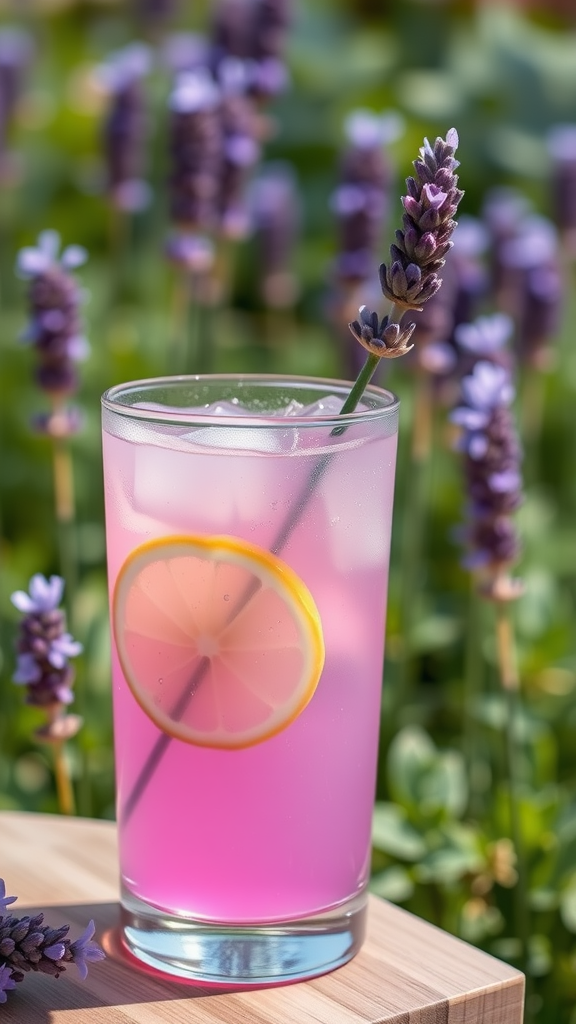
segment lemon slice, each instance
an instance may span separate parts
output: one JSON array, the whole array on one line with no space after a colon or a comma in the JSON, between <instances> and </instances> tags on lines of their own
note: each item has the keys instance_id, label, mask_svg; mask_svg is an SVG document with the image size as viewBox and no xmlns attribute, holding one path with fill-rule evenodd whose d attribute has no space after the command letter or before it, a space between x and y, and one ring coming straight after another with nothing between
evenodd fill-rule
<instances>
[{"instance_id":1,"label":"lemon slice","mask_svg":"<svg viewBox=\"0 0 576 1024\"><path fill-rule=\"evenodd\" d=\"M236 749L258 744L286 728L303 711L315 692L324 663L324 647L320 617L308 588L286 562L267 551L246 541L226 536L170 536L145 542L131 553L122 566L114 590L112 616L116 646L126 681L139 705L163 732L186 742L207 747Z\"/></svg>"}]
</instances>

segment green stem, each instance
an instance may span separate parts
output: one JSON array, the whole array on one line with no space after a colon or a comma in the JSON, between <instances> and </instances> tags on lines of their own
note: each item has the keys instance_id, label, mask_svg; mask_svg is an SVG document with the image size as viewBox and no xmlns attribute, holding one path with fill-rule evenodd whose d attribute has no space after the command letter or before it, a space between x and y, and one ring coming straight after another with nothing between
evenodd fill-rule
<instances>
[{"instance_id":1,"label":"green stem","mask_svg":"<svg viewBox=\"0 0 576 1024\"><path fill-rule=\"evenodd\" d=\"M78 559L73 464L69 441L68 437L52 437L55 511L58 532L60 571L66 585L65 598L68 625L73 635L77 634L76 621L76 607L78 583ZM82 765L79 782L79 795L80 813L88 816L91 804L91 793L87 752L82 749ZM85 719L86 715L85 701L86 695L81 672L76 672L75 699L79 715ZM58 407L55 402L54 414L58 415ZM58 762L56 766L57 772L61 770ZM71 803L67 799L67 807Z\"/></svg>"},{"instance_id":2,"label":"green stem","mask_svg":"<svg viewBox=\"0 0 576 1024\"><path fill-rule=\"evenodd\" d=\"M64 742L55 742L53 745L54 767L57 793L59 808L62 815L72 816L75 814L75 808L74 795L67 762Z\"/></svg>"},{"instance_id":3,"label":"green stem","mask_svg":"<svg viewBox=\"0 0 576 1024\"><path fill-rule=\"evenodd\" d=\"M519 744L520 684L516 662L513 626L508 602L498 601L496 608L496 633L499 675L506 702L506 722L505 726L506 764L508 779L510 835L516 855L518 879L513 893L514 901L514 924L521 951L521 968L529 981L528 966L528 938L530 934L530 922L529 918L527 868L520 812L522 777L520 758L521 753Z\"/></svg>"},{"instance_id":4,"label":"green stem","mask_svg":"<svg viewBox=\"0 0 576 1024\"><path fill-rule=\"evenodd\" d=\"M354 411L374 373L380 361L380 357L371 353L369 353L365 363L360 372L341 410L341 414L345 414Z\"/></svg>"},{"instance_id":5,"label":"green stem","mask_svg":"<svg viewBox=\"0 0 576 1024\"><path fill-rule=\"evenodd\" d=\"M476 702L482 691L483 660L482 649L482 629L481 618L482 606L475 577L471 575L471 585L468 605L464 676L463 713L463 747L468 766L468 776L470 792L469 799L469 812L472 817L478 819L482 811L482 794L484 790L483 768L486 762L482 756L475 709Z\"/></svg>"}]
</instances>

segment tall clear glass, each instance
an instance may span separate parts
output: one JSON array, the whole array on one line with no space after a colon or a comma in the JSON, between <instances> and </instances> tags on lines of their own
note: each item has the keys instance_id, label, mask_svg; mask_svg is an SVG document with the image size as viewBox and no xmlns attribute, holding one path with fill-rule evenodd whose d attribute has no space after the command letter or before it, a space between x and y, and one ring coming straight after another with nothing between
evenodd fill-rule
<instances>
[{"instance_id":1,"label":"tall clear glass","mask_svg":"<svg viewBox=\"0 0 576 1024\"><path fill-rule=\"evenodd\" d=\"M364 936L379 728L386 602L398 420L397 398L380 388L369 386L356 413L337 415L351 386L341 381L292 377L222 375L137 381L111 388L103 397L103 442L108 566L112 631L113 688L123 939L135 957L167 973L215 984L258 985L315 976L343 964L359 950Z\"/></svg>"}]
</instances>

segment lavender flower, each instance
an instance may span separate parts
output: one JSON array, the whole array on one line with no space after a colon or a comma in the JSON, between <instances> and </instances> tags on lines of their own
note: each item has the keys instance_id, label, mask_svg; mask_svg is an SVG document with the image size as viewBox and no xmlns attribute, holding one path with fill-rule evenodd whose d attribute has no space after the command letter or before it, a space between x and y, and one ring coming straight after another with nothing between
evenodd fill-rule
<instances>
[{"instance_id":1,"label":"lavender flower","mask_svg":"<svg viewBox=\"0 0 576 1024\"><path fill-rule=\"evenodd\" d=\"M6 896L6 891L4 879L0 879L0 909L1 911L5 910L8 906L16 901L18 897L12 896Z\"/></svg>"},{"instance_id":2,"label":"lavender flower","mask_svg":"<svg viewBox=\"0 0 576 1024\"><path fill-rule=\"evenodd\" d=\"M388 194L393 174L390 162L386 155L385 146L395 139L401 131L401 120L394 114L378 116L368 111L357 110L348 119L345 126L347 145L343 154L339 183L331 198L331 206L336 216L339 235L339 253L336 264L336 276L341 285L354 286L366 280L374 269L375 250L381 236L389 203Z\"/></svg>"},{"instance_id":3,"label":"lavender flower","mask_svg":"<svg viewBox=\"0 0 576 1024\"><path fill-rule=\"evenodd\" d=\"M5 27L0 30L0 172L5 170L4 164L7 160L7 147L13 123L16 108L26 70L31 60L33 49L32 43L28 34L20 28Z\"/></svg>"},{"instance_id":4,"label":"lavender flower","mask_svg":"<svg viewBox=\"0 0 576 1024\"><path fill-rule=\"evenodd\" d=\"M380 320L377 314L365 305L359 308L359 319L352 322L349 326L356 339L370 354L382 357L393 358L405 355L413 346L408 344L415 327L415 323L403 328L386 315Z\"/></svg>"},{"instance_id":5,"label":"lavender flower","mask_svg":"<svg viewBox=\"0 0 576 1024\"><path fill-rule=\"evenodd\" d=\"M235 58L227 58L219 67L219 82L222 93L222 105L221 109L223 140L221 179L219 201L220 229L225 236L236 239L246 237L250 226L247 199L247 186L250 173L260 157L260 145L257 139L257 128L253 102L247 93L248 75L244 63Z\"/></svg>"},{"instance_id":6,"label":"lavender flower","mask_svg":"<svg viewBox=\"0 0 576 1024\"><path fill-rule=\"evenodd\" d=\"M501 259L508 269L514 300L511 304L517 324L517 352L520 359L535 367L542 367L546 362L550 343L559 329L564 295L564 287L560 263L558 234L551 221L543 217L532 215L525 218L518 226L516 236L502 247Z\"/></svg>"},{"instance_id":7,"label":"lavender flower","mask_svg":"<svg viewBox=\"0 0 576 1024\"><path fill-rule=\"evenodd\" d=\"M520 313L518 329L518 348L520 357L537 369L544 369L550 361L550 344L560 329L565 292L564 278L558 261L554 260L551 264L529 269L525 275L522 306Z\"/></svg>"},{"instance_id":8,"label":"lavender flower","mask_svg":"<svg viewBox=\"0 0 576 1024\"><path fill-rule=\"evenodd\" d=\"M11 968L4 964L0 964L0 1004L5 1003L7 1000L6 992L13 990L16 986L16 981L13 975L13 972Z\"/></svg>"},{"instance_id":9,"label":"lavender flower","mask_svg":"<svg viewBox=\"0 0 576 1024\"><path fill-rule=\"evenodd\" d=\"M211 55L210 66L216 75L221 62L229 57L236 57L244 60L250 58L250 36L251 18L250 13L253 6L253 0L220 0L214 6L211 34Z\"/></svg>"},{"instance_id":10,"label":"lavender flower","mask_svg":"<svg viewBox=\"0 0 576 1024\"><path fill-rule=\"evenodd\" d=\"M29 592L17 591L11 596L12 604L25 615L20 624L17 642L18 660L13 682L27 687L27 703L49 709L55 706L70 704L73 700L72 686L74 675L69 659L81 653L82 647L65 629L65 614L57 608L63 595L64 582L60 576L52 576L49 581L37 573L30 581Z\"/></svg>"},{"instance_id":11,"label":"lavender flower","mask_svg":"<svg viewBox=\"0 0 576 1024\"><path fill-rule=\"evenodd\" d=\"M552 165L551 170L551 182L552 216L568 247L570 254L574 254L576 242L576 124L560 124L553 127L548 136L547 143Z\"/></svg>"},{"instance_id":12,"label":"lavender flower","mask_svg":"<svg viewBox=\"0 0 576 1024\"><path fill-rule=\"evenodd\" d=\"M90 921L82 935L73 942L68 938L69 924L54 929L44 923L44 914L40 914L20 918L13 916L0 916L0 1003L6 1001L6 992L15 988L16 983L23 981L26 972L39 972L57 978L66 970L66 964L75 963L82 980L86 978L88 971L88 963L100 961L106 956L98 944L92 941L95 929L94 921ZM0 879L0 892L5 893L4 881ZM14 901L15 897L10 897L5 903Z\"/></svg>"},{"instance_id":13,"label":"lavender flower","mask_svg":"<svg viewBox=\"0 0 576 1024\"><path fill-rule=\"evenodd\" d=\"M454 172L458 165L454 155L458 145L458 136L455 129L450 129L445 140L438 137L432 147L426 138L419 157L414 163L417 178L407 178L408 195L403 198L404 210L403 229L396 232L396 243L391 246L391 264L380 266L380 277L383 294L396 305L409 309L419 309L442 285L437 272L443 267L446 254L452 246L451 236L456 225L453 218L463 194L456 186L458 178Z\"/></svg>"},{"instance_id":14,"label":"lavender flower","mask_svg":"<svg viewBox=\"0 0 576 1024\"><path fill-rule=\"evenodd\" d=\"M254 60L253 92L259 99L267 99L275 96L285 88L288 76L283 58L286 38L291 20L291 0L255 0L250 51L250 57Z\"/></svg>"},{"instance_id":15,"label":"lavender flower","mask_svg":"<svg viewBox=\"0 0 576 1024\"><path fill-rule=\"evenodd\" d=\"M486 568L495 572L514 563L519 555L520 546L512 515L522 502L522 481L520 469L521 453L510 405L515 395L509 369L481 360L475 366L473 372L462 381L462 404L454 410L450 419L463 428L460 446L464 453L464 462L469 501L468 520L464 532L469 551L464 564L470 568Z\"/></svg>"},{"instance_id":16,"label":"lavender flower","mask_svg":"<svg viewBox=\"0 0 576 1024\"><path fill-rule=\"evenodd\" d=\"M490 275L490 283L494 296L495 305L503 311L515 317L517 305L517 275L510 263L510 245L518 237L521 225L530 214L530 205L526 197L516 189L505 187L497 187L487 192L482 211L482 219L488 232Z\"/></svg>"},{"instance_id":17,"label":"lavender flower","mask_svg":"<svg viewBox=\"0 0 576 1024\"><path fill-rule=\"evenodd\" d=\"M489 362L506 368L511 371L513 361L509 344L514 332L514 322L508 314L496 312L492 314L477 317L474 321L457 325L454 332L454 339L457 355L456 372L459 376L459 380L471 373L479 361Z\"/></svg>"},{"instance_id":18,"label":"lavender flower","mask_svg":"<svg viewBox=\"0 0 576 1024\"><path fill-rule=\"evenodd\" d=\"M75 964L83 981L88 975L88 963L100 961L106 957L103 951L96 943L91 941L95 931L95 925L93 920L90 920L85 930L79 938L70 944L64 955L64 960L71 959Z\"/></svg>"},{"instance_id":19,"label":"lavender flower","mask_svg":"<svg viewBox=\"0 0 576 1024\"><path fill-rule=\"evenodd\" d=\"M148 134L145 98L141 82L151 67L151 50L143 43L133 43L117 53L100 69L100 78L110 97L110 105L103 131L103 138L107 170L107 190L112 204L119 209L132 212L145 208L150 200L150 188L143 176L144 150Z\"/></svg>"},{"instance_id":20,"label":"lavender flower","mask_svg":"<svg viewBox=\"0 0 576 1024\"><path fill-rule=\"evenodd\" d=\"M221 94L216 82L204 68L178 76L169 103L171 112L170 133L170 147L172 167L169 183L170 191L170 215L178 230L189 233L213 231L218 226L220 189L223 157L223 142L221 116Z\"/></svg>"},{"instance_id":21,"label":"lavender flower","mask_svg":"<svg viewBox=\"0 0 576 1024\"><path fill-rule=\"evenodd\" d=\"M210 58L209 45L207 39L202 35L192 32L176 32L170 34L163 42L160 48L160 59L161 63L173 77L185 73L195 71L208 65Z\"/></svg>"},{"instance_id":22,"label":"lavender flower","mask_svg":"<svg viewBox=\"0 0 576 1024\"><path fill-rule=\"evenodd\" d=\"M30 323L21 340L33 345L38 356L39 366L36 375L40 387L56 398L73 392L78 385L76 363L86 358L90 347L82 331L79 309L82 298L78 284L69 272L85 262L87 255L84 249L76 244L65 248L59 260L60 237L55 231L44 231L39 235L37 247L25 247L18 253L17 274L29 281Z\"/></svg>"},{"instance_id":23,"label":"lavender flower","mask_svg":"<svg viewBox=\"0 0 576 1024\"><path fill-rule=\"evenodd\" d=\"M254 97L263 100L273 97L285 88L288 78L288 74L283 58L285 39L290 23L289 0L221 0L215 7L212 28L212 40L210 64L215 76L219 77L221 64L231 58L238 58L245 62L249 71L249 91Z\"/></svg>"},{"instance_id":24,"label":"lavender flower","mask_svg":"<svg viewBox=\"0 0 576 1024\"><path fill-rule=\"evenodd\" d=\"M403 229L396 232L396 243L390 247L391 263L380 266L380 282L383 293L392 303L392 312L381 319L364 306L360 311L360 318L348 325L354 336L373 356L390 358L406 354L413 346L409 342L415 327L414 323L401 327L399 323L406 309L421 310L424 304L438 291L442 282L437 272L444 266L446 256L453 244L451 236L456 225L452 218L463 194L457 187L455 151L459 142L456 129L450 129L445 140L438 137L432 147L426 138L419 157L414 163L418 180L410 176L406 182L409 194L403 198L404 210Z\"/></svg>"}]
</instances>

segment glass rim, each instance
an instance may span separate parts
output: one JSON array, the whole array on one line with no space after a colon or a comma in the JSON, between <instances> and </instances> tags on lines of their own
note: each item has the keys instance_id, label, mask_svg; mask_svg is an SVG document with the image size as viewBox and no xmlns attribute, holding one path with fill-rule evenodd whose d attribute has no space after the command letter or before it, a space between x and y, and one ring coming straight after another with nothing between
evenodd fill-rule
<instances>
[{"instance_id":1,"label":"glass rim","mask_svg":"<svg viewBox=\"0 0 576 1024\"><path fill-rule=\"evenodd\" d=\"M219 414L215 415L185 408L180 412L172 408L164 410L145 408L119 401L118 397L147 389L151 391L162 387L197 383L230 384L235 382L262 387L277 385L289 388L308 387L320 389L327 395L332 391L349 393L353 385L352 381L336 378L274 373L232 373L175 375L139 379L118 384L108 388L101 396L102 409L127 418L167 424L181 425L190 423L246 427L296 426L307 427L326 425L364 423L395 414L400 407L400 400L394 392L374 384L367 384L362 397L370 395L381 402L384 397L385 402L376 407L359 409L348 413L328 413L324 415L279 417L270 413L260 413L252 411L238 415Z\"/></svg>"}]
</instances>

